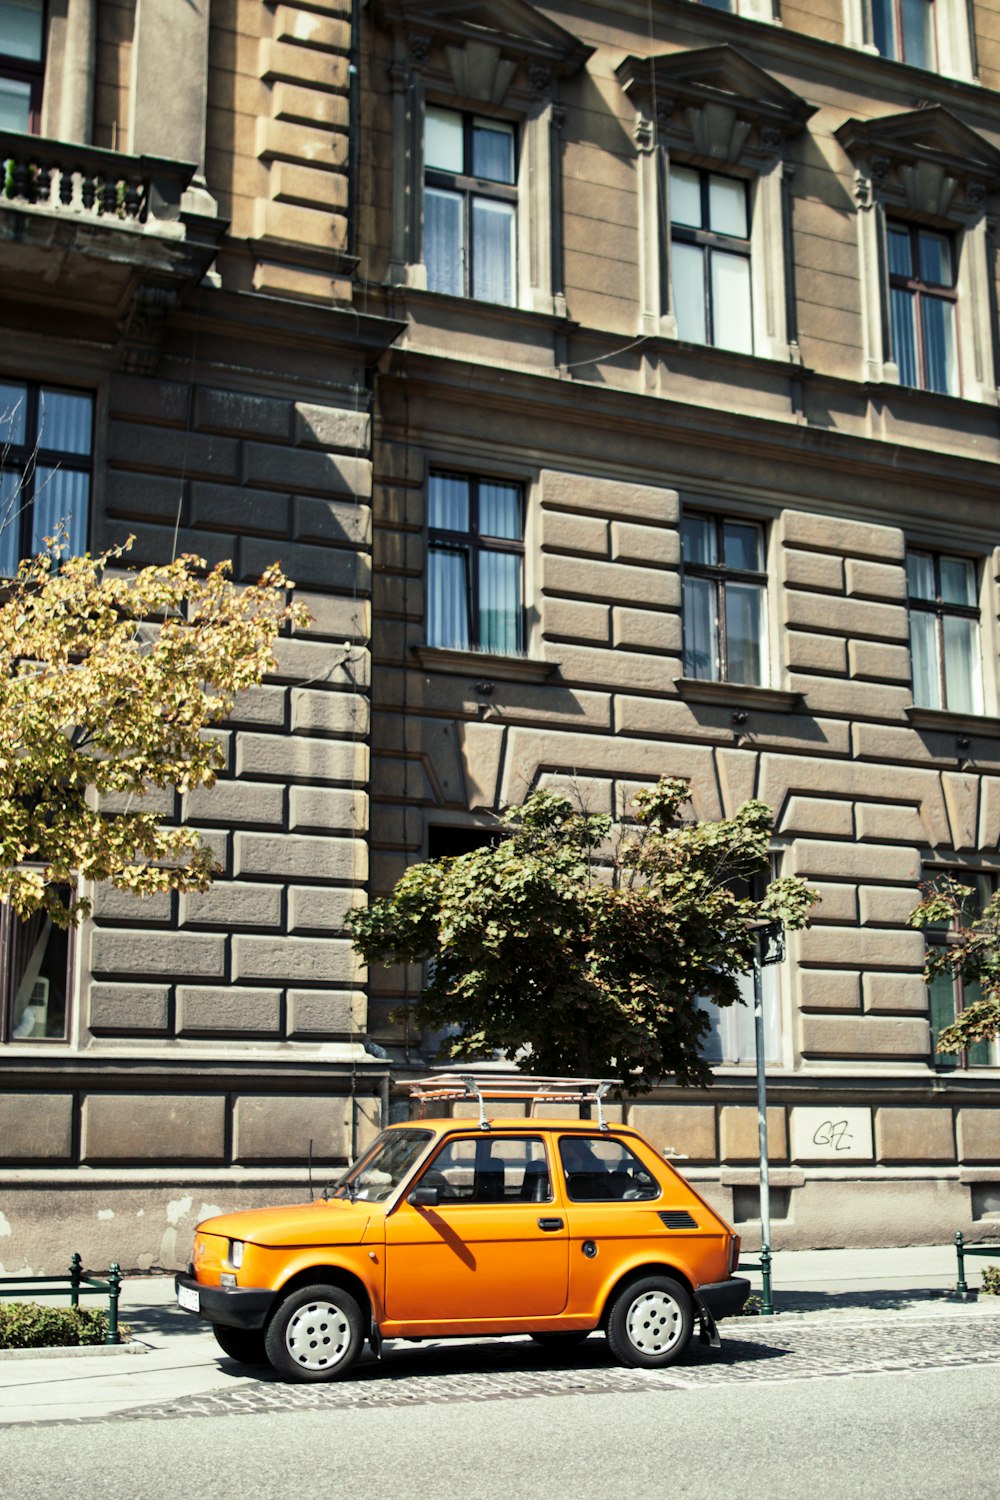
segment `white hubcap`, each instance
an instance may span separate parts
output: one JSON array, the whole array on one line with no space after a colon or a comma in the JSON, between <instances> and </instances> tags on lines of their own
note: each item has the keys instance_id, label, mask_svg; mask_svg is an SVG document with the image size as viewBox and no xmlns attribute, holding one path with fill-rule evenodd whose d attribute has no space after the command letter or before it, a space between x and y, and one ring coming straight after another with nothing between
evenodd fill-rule
<instances>
[{"instance_id":1,"label":"white hubcap","mask_svg":"<svg viewBox=\"0 0 1000 1500\"><path fill-rule=\"evenodd\" d=\"M675 1301L668 1293L661 1291L650 1291L636 1298L629 1307L626 1322L628 1338L635 1349L645 1355L653 1356L665 1354L675 1345L681 1334L683 1325L681 1310Z\"/></svg>"},{"instance_id":2,"label":"white hubcap","mask_svg":"<svg viewBox=\"0 0 1000 1500\"><path fill-rule=\"evenodd\" d=\"M342 1309L335 1304L325 1301L314 1301L297 1310L289 1322L285 1335L286 1348L296 1363L310 1370L330 1369L343 1359L351 1344L351 1326Z\"/></svg>"}]
</instances>

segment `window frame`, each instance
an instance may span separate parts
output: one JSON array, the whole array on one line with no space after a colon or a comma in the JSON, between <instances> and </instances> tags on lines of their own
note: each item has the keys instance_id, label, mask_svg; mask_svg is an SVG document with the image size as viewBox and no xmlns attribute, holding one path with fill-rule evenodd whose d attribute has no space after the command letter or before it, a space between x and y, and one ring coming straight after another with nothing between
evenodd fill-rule
<instances>
[{"instance_id":1,"label":"window frame","mask_svg":"<svg viewBox=\"0 0 1000 1500\"><path fill-rule=\"evenodd\" d=\"M940 705L918 704L916 700L915 681L911 665L911 688L915 707L936 708L943 712L983 714L985 685L983 666L982 611L980 604L960 605L943 600L941 581L941 564L943 560L953 560L971 564L974 570L975 584L973 592L978 601L981 584L981 558L957 553L948 553L935 549L914 546L907 548L906 558L920 556L932 559L934 573L935 599L928 599L912 594L907 580L907 603L908 617L914 613L931 614L935 617L935 654ZM956 708L949 705L944 634L944 617L971 619L976 624L975 659L973 665L974 698L978 697L978 708ZM912 664L913 652L911 631L910 646Z\"/></svg>"},{"instance_id":2,"label":"window frame","mask_svg":"<svg viewBox=\"0 0 1000 1500\"><path fill-rule=\"evenodd\" d=\"M96 405L93 391L0 374L0 385L23 386L25 393L24 425L25 441L19 444L12 442L0 448L0 474L17 474L17 560L34 555L36 549L32 538L35 510L37 470L47 468L63 472L82 473L88 476L86 519L83 524L83 550L89 549L93 518L93 484L95 473L95 431ZM87 453L74 453L39 445L39 430L42 392L85 398L90 402L89 447ZM6 516L0 508L0 528L6 523ZM0 565L0 578L13 575L4 573Z\"/></svg>"},{"instance_id":3,"label":"window frame","mask_svg":"<svg viewBox=\"0 0 1000 1500\"><path fill-rule=\"evenodd\" d=\"M462 647L431 640L430 635L430 598L429 565L426 571L428 579L428 597L425 615L425 636L427 646L433 649L458 650L502 656L524 656L527 644L527 615L525 599L526 553L526 490L522 482L501 477L435 467L428 472L427 489L427 549L428 563L432 551L458 553L466 559L466 587L465 596L468 643ZM482 554L495 552L518 556L520 560L517 623L518 644L514 652L500 651L483 645L481 637L479 559ZM479 523L481 484L505 485L517 492L522 534L519 539L495 538L482 532ZM466 532L431 525L430 487L435 478L464 481L468 486L469 528Z\"/></svg>"},{"instance_id":4,"label":"window frame","mask_svg":"<svg viewBox=\"0 0 1000 1500\"><path fill-rule=\"evenodd\" d=\"M38 59L19 58L2 50L2 39L0 39L0 79L27 84L29 88L28 120L26 134L39 134L41 125L42 102L47 53L48 25L48 0L41 0L41 38Z\"/></svg>"},{"instance_id":5,"label":"window frame","mask_svg":"<svg viewBox=\"0 0 1000 1500\"><path fill-rule=\"evenodd\" d=\"M66 953L63 1026L61 1035L17 1037L14 1033L13 1004L16 994L12 980L12 966L17 953L16 935L26 932L29 923L21 921L8 902L0 905L0 1045L23 1046L40 1045L44 1046L67 1045L71 1042L76 993L78 946L78 931L73 925L65 931Z\"/></svg>"},{"instance_id":6,"label":"window frame","mask_svg":"<svg viewBox=\"0 0 1000 1500\"><path fill-rule=\"evenodd\" d=\"M873 49L884 59L922 68L927 71L939 72L941 48L938 36L939 0L924 0L931 13L929 35L933 54L929 62L912 62L906 55L906 30L903 13L902 0L887 0L891 16L892 52L881 52L875 39L876 24L874 0L864 0Z\"/></svg>"},{"instance_id":7,"label":"window frame","mask_svg":"<svg viewBox=\"0 0 1000 1500\"><path fill-rule=\"evenodd\" d=\"M891 255L887 255L887 274L889 290L889 316L892 346L898 368L901 364L898 357L901 341L895 313L894 292L905 292L910 299L917 380L917 384L911 388L944 395L962 396L961 340L958 313L958 269L960 246L956 234L889 217L886 222L886 244L892 234L906 232L909 243L911 274L906 276L891 269ZM949 381L943 389L930 383L924 335L923 305L925 301L944 302L952 308L951 329L953 344L954 390ZM921 239L932 237L948 243L951 268L951 284L928 282L921 275Z\"/></svg>"},{"instance_id":8,"label":"window frame","mask_svg":"<svg viewBox=\"0 0 1000 1500\"><path fill-rule=\"evenodd\" d=\"M695 173L698 179L701 221L697 228L674 219L672 211L673 193L668 191L669 233L671 248L671 304L676 308L678 300L673 289L674 245L686 245L698 248L702 253L702 274L705 346L734 352L752 354L756 352L753 276L752 221L752 185L744 178L675 160L670 167L671 182L676 170ZM750 350L735 350L717 339L715 299L712 269L714 254L731 256L745 262L747 267L746 289L747 303L746 311L750 332ZM713 177L742 187L744 215L747 232L745 237L727 234L711 227L711 185Z\"/></svg>"},{"instance_id":9,"label":"window frame","mask_svg":"<svg viewBox=\"0 0 1000 1500\"><path fill-rule=\"evenodd\" d=\"M424 111L425 149L424 178L424 206L422 218L424 264L429 265L426 199L428 187L462 197L462 291L456 294L473 301L487 301L496 306L518 306L518 272L519 134L516 121L428 100ZM510 253L511 297L508 302L495 302L475 294L476 257L473 206L478 201L506 203L513 207L513 232ZM462 122L463 170L459 173L428 165L426 159L426 131L427 111L432 108L455 116ZM507 183L474 174L474 131L478 122L509 128L512 139L512 181ZM442 294L440 290L429 285L427 289Z\"/></svg>"},{"instance_id":10,"label":"window frame","mask_svg":"<svg viewBox=\"0 0 1000 1500\"><path fill-rule=\"evenodd\" d=\"M992 1055L987 1061L970 1061L970 1048L964 1048L956 1053L936 1053L935 1046L939 1028L935 1026L932 993L932 986L928 985L928 1019L930 1034L930 1066L945 1073L969 1072L982 1068L1000 1068L1000 1037L974 1044L990 1049ZM986 882L989 895L994 894L1000 884L1000 874L994 870L935 867L926 873L934 883L947 876L964 885ZM957 945L964 927L934 927L925 929L925 940L929 945L940 948ZM950 983L953 1000L953 1013L946 1025L960 1016L966 1007L966 984L962 975L939 975Z\"/></svg>"},{"instance_id":11,"label":"window frame","mask_svg":"<svg viewBox=\"0 0 1000 1500\"><path fill-rule=\"evenodd\" d=\"M714 586L716 654L719 665L719 675L696 679L730 684L734 687L768 687L770 679L768 600L767 540L765 523L755 518L722 511L704 510L695 506L684 506L681 518L682 648L682 670L684 678L689 678L686 622L687 616L683 606L683 583L687 576L709 579ZM760 682L742 683L728 676L729 644L726 622L726 585L733 583L759 586L762 597L760 644ZM762 567L757 570L738 569L726 565L724 561L713 563L691 563L683 559L683 522L689 518L713 523L715 529L716 557L725 559L725 526L729 524L753 527L759 535Z\"/></svg>"}]
</instances>

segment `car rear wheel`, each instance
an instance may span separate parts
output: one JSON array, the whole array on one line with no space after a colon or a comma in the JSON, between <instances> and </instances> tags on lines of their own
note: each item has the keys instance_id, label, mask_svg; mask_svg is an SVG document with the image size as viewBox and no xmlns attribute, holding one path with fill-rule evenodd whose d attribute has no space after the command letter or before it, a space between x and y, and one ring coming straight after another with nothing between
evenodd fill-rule
<instances>
[{"instance_id":1,"label":"car rear wheel","mask_svg":"<svg viewBox=\"0 0 1000 1500\"><path fill-rule=\"evenodd\" d=\"M213 1332L218 1345L228 1357L243 1363L257 1365L267 1365L269 1361L265 1347L265 1336L263 1330L248 1330L213 1324Z\"/></svg>"},{"instance_id":2,"label":"car rear wheel","mask_svg":"<svg viewBox=\"0 0 1000 1500\"><path fill-rule=\"evenodd\" d=\"M300 1287L288 1295L274 1313L266 1332L266 1352L274 1369L286 1379L301 1382L317 1382L342 1378L354 1364L362 1349L364 1337L362 1312L356 1298L341 1288L327 1283Z\"/></svg>"},{"instance_id":3,"label":"car rear wheel","mask_svg":"<svg viewBox=\"0 0 1000 1500\"><path fill-rule=\"evenodd\" d=\"M608 1343L615 1357L625 1365L652 1368L668 1366L680 1360L688 1346L693 1329L694 1311L691 1296L679 1283L665 1276L650 1276L629 1284L618 1293L610 1309L607 1328Z\"/></svg>"}]
</instances>

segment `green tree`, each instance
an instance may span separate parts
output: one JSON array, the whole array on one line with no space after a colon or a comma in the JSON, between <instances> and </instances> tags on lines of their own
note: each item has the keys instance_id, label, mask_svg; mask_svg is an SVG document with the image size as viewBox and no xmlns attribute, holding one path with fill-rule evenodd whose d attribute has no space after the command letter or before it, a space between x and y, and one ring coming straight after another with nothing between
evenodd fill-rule
<instances>
[{"instance_id":1,"label":"green tree","mask_svg":"<svg viewBox=\"0 0 1000 1500\"><path fill-rule=\"evenodd\" d=\"M203 731L228 715L236 693L259 682L273 661L273 641L285 622L307 623L308 611L288 602L289 581L274 566L253 586L237 588L223 564L206 572L203 560L186 555L165 566L128 570L121 563L128 543L98 556L63 557L59 546L24 563L0 594L0 895L23 919L40 910L64 928L90 911L85 895L65 902L63 892L78 881L106 881L136 893L206 888L215 868L213 855L194 829L164 826L156 814L142 810L141 800L151 788L211 786L224 761L222 746Z\"/></svg>"},{"instance_id":2,"label":"green tree","mask_svg":"<svg viewBox=\"0 0 1000 1500\"><path fill-rule=\"evenodd\" d=\"M923 898L908 918L909 926L924 930L935 927L949 929L949 942L928 945L923 976L929 985L939 974L961 979L966 986L979 986L980 997L967 1004L955 1021L941 1031L936 1044L936 1053L956 1053L976 1043L1000 1037L1000 891L994 894L983 909L977 907L975 889L947 876L922 887Z\"/></svg>"},{"instance_id":3,"label":"green tree","mask_svg":"<svg viewBox=\"0 0 1000 1500\"><path fill-rule=\"evenodd\" d=\"M352 916L353 943L367 962L434 962L413 1015L422 1026L459 1028L448 1049L453 1057L483 1058L499 1049L544 1073L617 1073L637 1093L668 1074L684 1085L707 1085L712 1072L699 1053L710 1024L698 997L729 1005L738 1000L738 978L752 967L757 925L780 918L789 927L803 926L815 896L797 879L774 880L761 901L734 892L766 869L773 818L763 802L747 802L731 819L702 823L680 820L690 789L685 781L666 778L636 798L636 821L610 850L611 819L577 812L566 797L540 790L501 817L507 837L467 854L413 865L389 895Z\"/></svg>"}]
</instances>

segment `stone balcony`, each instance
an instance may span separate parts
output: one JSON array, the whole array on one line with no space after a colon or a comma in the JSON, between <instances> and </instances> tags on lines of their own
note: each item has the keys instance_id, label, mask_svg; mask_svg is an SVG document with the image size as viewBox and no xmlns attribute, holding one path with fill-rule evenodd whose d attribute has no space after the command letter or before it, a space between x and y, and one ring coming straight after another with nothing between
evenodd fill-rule
<instances>
[{"instance_id":1,"label":"stone balcony","mask_svg":"<svg viewBox=\"0 0 1000 1500\"><path fill-rule=\"evenodd\" d=\"M5 300L18 310L28 332L35 328L41 308L56 310L86 338L120 346L119 362L124 368L147 372L155 367L166 319L186 290L200 283L212 267L226 222L187 210L185 195L197 171L193 164L143 155L137 156L28 135L0 131L0 282Z\"/></svg>"}]
</instances>

